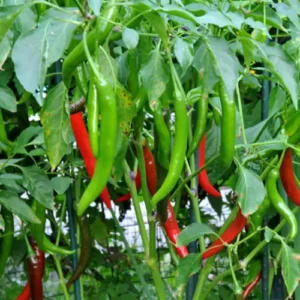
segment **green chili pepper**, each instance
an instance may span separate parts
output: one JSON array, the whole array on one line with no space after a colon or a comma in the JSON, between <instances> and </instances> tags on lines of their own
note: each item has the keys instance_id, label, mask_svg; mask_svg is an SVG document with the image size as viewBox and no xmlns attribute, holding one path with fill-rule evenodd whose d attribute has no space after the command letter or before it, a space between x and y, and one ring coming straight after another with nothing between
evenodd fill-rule
<instances>
[{"instance_id":1,"label":"green chili pepper","mask_svg":"<svg viewBox=\"0 0 300 300\"><path fill-rule=\"evenodd\" d=\"M130 49L128 52L127 58L127 62L129 69L129 76L127 82L128 88L131 93L133 98L134 98L137 96L139 89L138 71L137 68L137 54L136 49Z\"/></svg>"},{"instance_id":2,"label":"green chili pepper","mask_svg":"<svg viewBox=\"0 0 300 300\"><path fill-rule=\"evenodd\" d=\"M89 63L93 72L93 74L97 79L95 83L97 91L100 111L101 115L101 132L98 144L99 146L99 156L97 159L93 176L87 188L82 196L78 205L77 213L80 217L88 207L98 196L102 192L106 185L111 173L113 165L115 153L117 132L118 125L117 120L117 110L115 92L110 84L99 71L90 54L89 51L86 38L87 28L84 32L83 40L84 48Z\"/></svg>"},{"instance_id":3,"label":"green chili pepper","mask_svg":"<svg viewBox=\"0 0 300 300\"><path fill-rule=\"evenodd\" d=\"M6 235L1 239L0 258L0 277L3 275L8 257L9 257L12 251L14 239L14 225L13 214L3 206L2 206L1 210L1 214L4 220L5 228L3 235Z\"/></svg>"},{"instance_id":4,"label":"green chili pepper","mask_svg":"<svg viewBox=\"0 0 300 300\"><path fill-rule=\"evenodd\" d=\"M112 4L107 6L103 11L101 18L99 18L95 29L90 32L87 38L87 44L90 52L94 52L95 48L95 41L98 41L98 44L101 44L107 37L111 31L113 26L113 22L114 22L117 16L118 12L118 6L115 5L114 1L112 1ZM62 77L65 84L68 88L70 86L73 73L76 67L82 62L86 60L86 57L84 49L83 42L80 42L65 59L62 68Z\"/></svg>"},{"instance_id":5,"label":"green chili pepper","mask_svg":"<svg viewBox=\"0 0 300 300\"><path fill-rule=\"evenodd\" d=\"M76 87L78 87L82 95L82 96L86 97L86 96L88 92L88 87L87 80L84 68L84 65L79 65L76 69L74 74L76 85Z\"/></svg>"},{"instance_id":6,"label":"green chili pepper","mask_svg":"<svg viewBox=\"0 0 300 300\"><path fill-rule=\"evenodd\" d=\"M221 168L225 171L229 168L233 160L234 155L235 137L235 128L236 118L235 105L234 100L229 98L225 89L224 82L220 79L219 90L219 94L221 102L222 109L221 128L221 141L220 158L220 162Z\"/></svg>"},{"instance_id":7,"label":"green chili pepper","mask_svg":"<svg viewBox=\"0 0 300 300\"><path fill-rule=\"evenodd\" d=\"M285 218L287 222L290 226L290 238L293 239L297 235L298 229L297 220L293 213L290 209L287 204L282 198L279 193L277 189L277 181L279 177L279 171L275 169L273 169L269 174L267 179L266 186L267 192L271 202L274 207L278 212L281 215Z\"/></svg>"},{"instance_id":8,"label":"green chili pepper","mask_svg":"<svg viewBox=\"0 0 300 300\"><path fill-rule=\"evenodd\" d=\"M163 199L169 194L176 184L181 174L184 163L187 146L188 132L188 118L187 114L185 96L179 79L173 64L171 64L171 71L174 88L174 98L175 120L175 135L173 149L170 164L166 178L162 185L153 197L151 201L153 208L159 201Z\"/></svg>"},{"instance_id":9,"label":"green chili pepper","mask_svg":"<svg viewBox=\"0 0 300 300\"><path fill-rule=\"evenodd\" d=\"M169 130L167 125L165 122L164 117L162 113L162 110L160 100L156 101L155 106L153 110L154 122L157 134L158 140L157 158L158 162L164 169L168 169L169 167L169 157L171 145L171 138Z\"/></svg>"},{"instance_id":10,"label":"green chili pepper","mask_svg":"<svg viewBox=\"0 0 300 300\"><path fill-rule=\"evenodd\" d=\"M88 128L89 138L93 154L96 159L99 155L98 134L99 113L98 104L97 90L94 82L96 82L92 79L89 86L88 101Z\"/></svg>"},{"instance_id":11,"label":"green chili pepper","mask_svg":"<svg viewBox=\"0 0 300 300\"><path fill-rule=\"evenodd\" d=\"M45 208L42 204L35 200L32 205L32 209L41 222L40 224L31 224L30 227L32 235L36 241L39 247L39 249L43 251L51 254L55 253L65 255L70 255L74 253L74 251L68 250L55 245L47 238L44 232L45 230L45 223L46 219Z\"/></svg>"},{"instance_id":12,"label":"green chili pepper","mask_svg":"<svg viewBox=\"0 0 300 300\"><path fill-rule=\"evenodd\" d=\"M268 196L266 196L263 201L260 205L257 211L253 214L252 214L250 218L252 227L251 225L249 232L249 235L254 232L256 231L259 226L262 226L263 219L267 212L271 204L270 200ZM252 240L254 245L257 245L261 240L260 234L258 233L250 240Z\"/></svg>"},{"instance_id":13,"label":"green chili pepper","mask_svg":"<svg viewBox=\"0 0 300 300\"><path fill-rule=\"evenodd\" d=\"M201 94L198 101L197 106L197 115L196 124L194 132L193 138L190 144L188 154L187 152L187 157L190 157L198 148L201 140L205 132L207 119L208 107L208 98L207 94Z\"/></svg>"}]
</instances>

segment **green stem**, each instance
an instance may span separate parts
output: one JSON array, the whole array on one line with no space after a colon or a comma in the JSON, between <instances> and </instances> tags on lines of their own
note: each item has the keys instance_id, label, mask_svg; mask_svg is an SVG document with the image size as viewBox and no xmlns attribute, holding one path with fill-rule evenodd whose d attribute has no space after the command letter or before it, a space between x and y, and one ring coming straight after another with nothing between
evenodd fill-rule
<instances>
[{"instance_id":1,"label":"green stem","mask_svg":"<svg viewBox=\"0 0 300 300\"><path fill-rule=\"evenodd\" d=\"M149 243L146 229L141 210L135 184L130 177L130 169L126 161L125 160L123 165L124 171L124 175L125 181L127 185L129 188L131 195L136 216L138 225L142 240L144 248L146 259L148 258L149 254Z\"/></svg>"},{"instance_id":2,"label":"green stem","mask_svg":"<svg viewBox=\"0 0 300 300\"><path fill-rule=\"evenodd\" d=\"M157 293L158 299L165 299L164 283L161 276L157 259L156 250L156 223L155 219L152 215L151 198L148 188L146 170L144 157L142 145L142 133L141 128L144 126L138 126L143 123L144 119L143 114L140 114L137 118L135 126L135 133L136 143L135 143L137 154L138 162L141 178L142 190L147 212L149 227L149 248L146 254L146 261L150 269L151 269L154 282Z\"/></svg>"},{"instance_id":3,"label":"green stem","mask_svg":"<svg viewBox=\"0 0 300 300\"><path fill-rule=\"evenodd\" d=\"M232 263L232 259L231 250L229 246L228 249L228 253L230 268L232 276L233 282L236 289L239 285L237 279L235 275L235 271Z\"/></svg>"},{"instance_id":4,"label":"green stem","mask_svg":"<svg viewBox=\"0 0 300 300\"><path fill-rule=\"evenodd\" d=\"M64 277L62 270L61 264L59 260L56 255L53 255L53 257L56 267L59 276L59 280L63 291L64 297L67 300L71 299L70 298L65 284Z\"/></svg>"},{"instance_id":5,"label":"green stem","mask_svg":"<svg viewBox=\"0 0 300 300\"><path fill-rule=\"evenodd\" d=\"M245 130L244 117L243 115L242 104L240 92L239 85L239 80L236 85L236 90L238 102L239 110L240 114L241 124L242 133L244 144L248 144L247 141Z\"/></svg>"},{"instance_id":6,"label":"green stem","mask_svg":"<svg viewBox=\"0 0 300 300\"><path fill-rule=\"evenodd\" d=\"M117 229L120 234L123 241L126 249L128 253L130 260L132 263L136 271L142 285L144 293L146 294L148 300L149 299L153 299L152 295L149 290L148 285L144 279L143 270L140 265L139 266L134 256L126 238L124 234L123 228L121 227L114 211L112 210L110 210L112 216Z\"/></svg>"}]
</instances>

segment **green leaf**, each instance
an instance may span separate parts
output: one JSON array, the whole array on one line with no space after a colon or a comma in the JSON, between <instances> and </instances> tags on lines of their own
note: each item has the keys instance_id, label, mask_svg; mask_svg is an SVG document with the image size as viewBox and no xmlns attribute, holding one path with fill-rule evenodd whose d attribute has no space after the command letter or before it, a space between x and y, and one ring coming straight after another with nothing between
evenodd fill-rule
<instances>
[{"instance_id":1,"label":"green leaf","mask_svg":"<svg viewBox=\"0 0 300 300\"><path fill-rule=\"evenodd\" d=\"M2 169L6 167L8 167L18 163L19 162L23 160L23 158L18 158L20 159L0 159L0 169Z\"/></svg>"},{"instance_id":2,"label":"green leaf","mask_svg":"<svg viewBox=\"0 0 300 300\"><path fill-rule=\"evenodd\" d=\"M143 83L148 95L149 102L157 101L166 89L166 85L169 80L169 75L166 69L164 61L160 54L159 50L158 48L151 51L149 59L145 63L140 71L140 73Z\"/></svg>"},{"instance_id":3,"label":"green leaf","mask_svg":"<svg viewBox=\"0 0 300 300\"><path fill-rule=\"evenodd\" d=\"M13 35L14 37L13 31L9 30L3 38L1 42L0 43L0 71L3 67L3 65L7 59L11 50L13 43ZM1 83L1 79L0 81Z\"/></svg>"},{"instance_id":4,"label":"green leaf","mask_svg":"<svg viewBox=\"0 0 300 300\"><path fill-rule=\"evenodd\" d=\"M279 86L276 86L272 88L269 99L269 111L268 116L269 118L276 114L283 106L286 102L286 94L284 90Z\"/></svg>"},{"instance_id":5,"label":"green leaf","mask_svg":"<svg viewBox=\"0 0 300 300\"><path fill-rule=\"evenodd\" d=\"M208 48L205 43L201 43L201 44L197 49L195 53L193 64L193 66L198 72L201 79L201 84L203 88L203 90L207 92L205 93L210 93L215 85L218 81L219 79L216 73L214 66L214 61L208 50Z\"/></svg>"},{"instance_id":6,"label":"green leaf","mask_svg":"<svg viewBox=\"0 0 300 300\"><path fill-rule=\"evenodd\" d=\"M96 239L99 244L103 246L107 245L107 239L109 236L107 228L107 224L103 222L100 218L96 218L94 222L92 223L90 227L92 236Z\"/></svg>"},{"instance_id":7,"label":"green leaf","mask_svg":"<svg viewBox=\"0 0 300 300\"><path fill-rule=\"evenodd\" d=\"M0 7L0 43L4 37L16 19L20 13L23 9L23 8L16 10L18 11L13 12L6 9L7 8Z\"/></svg>"},{"instance_id":8,"label":"green leaf","mask_svg":"<svg viewBox=\"0 0 300 300\"><path fill-rule=\"evenodd\" d=\"M244 56L247 69L250 69L251 64L252 64L254 52L255 52L255 47L251 41L251 35L246 32L247 31L241 30L240 33L239 38L243 48Z\"/></svg>"},{"instance_id":9,"label":"green leaf","mask_svg":"<svg viewBox=\"0 0 300 300\"><path fill-rule=\"evenodd\" d=\"M56 193L60 195L65 193L69 186L70 186L71 182L71 178L66 176L64 177L55 177L51 179L51 183L52 187Z\"/></svg>"},{"instance_id":10,"label":"green leaf","mask_svg":"<svg viewBox=\"0 0 300 300\"><path fill-rule=\"evenodd\" d=\"M266 18L265 20L267 25L286 31L284 27L282 26L282 22L280 18L273 9L268 6L264 4L262 4L255 9L251 11L251 13L246 15L248 18L252 18L256 21L260 21L260 22L264 23L264 7L265 5L266 14Z\"/></svg>"},{"instance_id":11,"label":"green leaf","mask_svg":"<svg viewBox=\"0 0 300 300\"><path fill-rule=\"evenodd\" d=\"M182 289L186 284L190 276L196 273L200 270L201 266L201 258L200 254L192 253L180 260L177 268L176 285L177 289Z\"/></svg>"},{"instance_id":12,"label":"green leaf","mask_svg":"<svg viewBox=\"0 0 300 300\"><path fill-rule=\"evenodd\" d=\"M19 153L27 154L27 150L24 148L29 145L29 141L34 137L40 133L42 132L42 127L38 126L30 126L23 130L15 142L14 154Z\"/></svg>"},{"instance_id":13,"label":"green leaf","mask_svg":"<svg viewBox=\"0 0 300 300\"><path fill-rule=\"evenodd\" d=\"M135 49L139 41L139 34L134 29L126 28L125 28L122 34L122 36L125 46L129 49Z\"/></svg>"},{"instance_id":14,"label":"green leaf","mask_svg":"<svg viewBox=\"0 0 300 300\"><path fill-rule=\"evenodd\" d=\"M160 15L159 13L153 11L153 12L146 14L145 16L154 28L156 32L159 36L161 39L164 46L167 47L168 45L168 32L166 24L163 19Z\"/></svg>"},{"instance_id":15,"label":"green leaf","mask_svg":"<svg viewBox=\"0 0 300 300\"><path fill-rule=\"evenodd\" d=\"M69 109L69 104L67 100L66 93L66 88L62 81L57 85L48 93L43 107L41 113L41 121L43 125L46 146L47 148L47 154L49 158L52 169L55 169L64 155L65 155L68 149L70 132Z\"/></svg>"},{"instance_id":16,"label":"green leaf","mask_svg":"<svg viewBox=\"0 0 300 300\"><path fill-rule=\"evenodd\" d=\"M39 26L33 30L32 30L21 35L17 40L14 45L12 53L12 58L15 65L15 69L17 77L25 89L33 94L40 105L42 105L42 94L37 91L43 90L43 89L47 68L61 57L64 51L67 47L72 37L72 33L76 26L67 20L75 21L78 16L54 12L51 8L44 14ZM63 20L54 19L53 16L61 18Z\"/></svg>"},{"instance_id":17,"label":"green leaf","mask_svg":"<svg viewBox=\"0 0 300 300\"><path fill-rule=\"evenodd\" d=\"M88 0L88 4L89 6L92 10L96 16L99 16L100 15L100 11L102 4L102 0Z\"/></svg>"},{"instance_id":18,"label":"green leaf","mask_svg":"<svg viewBox=\"0 0 300 300\"><path fill-rule=\"evenodd\" d=\"M118 119L119 127L124 134L127 135L129 134L131 127L131 123L132 119L136 116L136 107L134 103L131 94L122 86L117 84L116 89L116 94Z\"/></svg>"},{"instance_id":19,"label":"green leaf","mask_svg":"<svg viewBox=\"0 0 300 300\"><path fill-rule=\"evenodd\" d=\"M12 90L8 87L1 87L0 85L0 107L11 112L15 112L17 111L17 107L16 100L15 96Z\"/></svg>"},{"instance_id":20,"label":"green leaf","mask_svg":"<svg viewBox=\"0 0 300 300\"><path fill-rule=\"evenodd\" d=\"M274 233L270 228L266 227L264 233L264 237L266 242L269 243L272 239L274 235Z\"/></svg>"},{"instance_id":21,"label":"green leaf","mask_svg":"<svg viewBox=\"0 0 300 300\"><path fill-rule=\"evenodd\" d=\"M234 99L234 93L236 84L238 79L238 75L239 63L236 57L230 48L229 44L226 40L217 37L207 36L204 40L212 58L215 63L216 72L217 71L224 82L227 93L230 99Z\"/></svg>"},{"instance_id":22,"label":"green leaf","mask_svg":"<svg viewBox=\"0 0 300 300\"><path fill-rule=\"evenodd\" d=\"M296 65L294 61L285 53L280 45L276 44L272 45L268 45L262 44L255 42L261 53L261 56L266 65L277 79L290 95L292 99L294 105L297 110L298 108L298 103L299 81L299 73Z\"/></svg>"},{"instance_id":23,"label":"green leaf","mask_svg":"<svg viewBox=\"0 0 300 300\"><path fill-rule=\"evenodd\" d=\"M299 262L300 258L300 254L294 252L294 250L286 244L282 242L282 256L281 261L282 273L289 297L291 297L293 293L297 287L300 279L300 267Z\"/></svg>"},{"instance_id":24,"label":"green leaf","mask_svg":"<svg viewBox=\"0 0 300 300\"><path fill-rule=\"evenodd\" d=\"M193 23L197 24L198 22L197 18L191 13L184 9L176 6L174 5L167 5L163 7L156 8L156 11L161 12L163 12L169 15L171 15L179 17L190 21Z\"/></svg>"},{"instance_id":25,"label":"green leaf","mask_svg":"<svg viewBox=\"0 0 300 300\"><path fill-rule=\"evenodd\" d=\"M116 154L114 159L114 163L113 174L115 181L117 182L122 179L123 173L123 163L126 156L129 144L129 140L127 135L125 135L120 129L118 132L116 148Z\"/></svg>"},{"instance_id":26,"label":"green leaf","mask_svg":"<svg viewBox=\"0 0 300 300\"><path fill-rule=\"evenodd\" d=\"M22 170L24 178L23 186L27 189L30 194L39 202L49 209L53 209L54 202L53 201L53 191L51 183L49 179L42 169L39 168L35 166L31 166L33 167L23 167Z\"/></svg>"},{"instance_id":27,"label":"green leaf","mask_svg":"<svg viewBox=\"0 0 300 300\"><path fill-rule=\"evenodd\" d=\"M193 61L193 48L191 44L180 38L176 38L174 46L174 51L176 58L180 65L182 69L182 77L186 72L187 70L191 65Z\"/></svg>"},{"instance_id":28,"label":"green leaf","mask_svg":"<svg viewBox=\"0 0 300 300\"><path fill-rule=\"evenodd\" d=\"M251 170L246 168L239 164L239 176L238 181L236 187L236 192L238 196L238 201L240 205L243 214L246 216L253 214L258 208L264 199L265 195L266 195L266 191L262 182L258 175Z\"/></svg>"},{"instance_id":29,"label":"green leaf","mask_svg":"<svg viewBox=\"0 0 300 300\"><path fill-rule=\"evenodd\" d=\"M198 17L197 18L197 22L200 24L212 24L217 26L221 28L223 27L230 26L234 27L234 25L229 18L228 19L225 15L218 11L208 11L204 16Z\"/></svg>"},{"instance_id":30,"label":"green leaf","mask_svg":"<svg viewBox=\"0 0 300 300\"><path fill-rule=\"evenodd\" d=\"M19 197L16 193L6 191L2 190L1 192L0 190L0 204L2 205L8 210L20 217L23 221L27 221L31 223L35 223L39 224L41 222L40 221L35 215L29 206L22 200Z\"/></svg>"},{"instance_id":31,"label":"green leaf","mask_svg":"<svg viewBox=\"0 0 300 300\"><path fill-rule=\"evenodd\" d=\"M180 234L178 235L176 243L176 246L180 247L184 245L186 245L196 240L202 236L204 235L211 234L217 235L208 225L200 223L192 223L182 230Z\"/></svg>"}]
</instances>

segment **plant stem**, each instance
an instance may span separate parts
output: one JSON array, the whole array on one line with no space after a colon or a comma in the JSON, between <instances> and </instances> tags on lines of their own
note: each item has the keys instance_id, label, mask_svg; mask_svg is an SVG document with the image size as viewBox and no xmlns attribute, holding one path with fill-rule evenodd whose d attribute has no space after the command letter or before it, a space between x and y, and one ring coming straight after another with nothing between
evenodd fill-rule
<instances>
[{"instance_id":1,"label":"plant stem","mask_svg":"<svg viewBox=\"0 0 300 300\"><path fill-rule=\"evenodd\" d=\"M144 115L140 114L137 118L135 129L135 133L136 143L135 143L137 154L139 168L140 172L142 188L143 195L146 207L149 226L149 246L148 255L146 255L146 261L150 269L151 269L154 282L157 293L158 299L165 299L165 295L164 282L161 276L156 253L156 220L154 216L152 216L151 196L148 188L146 170L142 142L142 133L141 128L144 127L139 125L143 124L144 119Z\"/></svg>"},{"instance_id":2,"label":"plant stem","mask_svg":"<svg viewBox=\"0 0 300 300\"><path fill-rule=\"evenodd\" d=\"M127 185L129 188L131 195L136 216L138 225L142 240L144 248L146 259L148 258L149 254L149 243L147 235L147 233L140 206L135 184L130 177L130 169L126 161L125 160L123 165L124 171L124 175L125 181Z\"/></svg>"},{"instance_id":3,"label":"plant stem","mask_svg":"<svg viewBox=\"0 0 300 300\"><path fill-rule=\"evenodd\" d=\"M136 271L141 283L143 287L143 290L147 297L147 299L153 299L153 298L148 288L148 284L146 282L144 278L143 271L138 264L134 256L126 238L124 234L123 229L120 225L115 213L113 210L110 210L112 216L117 229L120 234L123 241L126 249L128 253L130 260L132 263Z\"/></svg>"},{"instance_id":4,"label":"plant stem","mask_svg":"<svg viewBox=\"0 0 300 300\"><path fill-rule=\"evenodd\" d=\"M70 299L65 283L60 261L59 260L56 255L53 255L53 257L56 267L59 277L59 279L63 292L65 299L68 300Z\"/></svg>"},{"instance_id":5,"label":"plant stem","mask_svg":"<svg viewBox=\"0 0 300 300\"><path fill-rule=\"evenodd\" d=\"M243 115L242 104L240 92L239 87L239 80L236 85L236 90L238 102L238 105L240 114L242 134L243 138L244 144L248 144L247 141L247 139L245 131L244 117Z\"/></svg>"}]
</instances>

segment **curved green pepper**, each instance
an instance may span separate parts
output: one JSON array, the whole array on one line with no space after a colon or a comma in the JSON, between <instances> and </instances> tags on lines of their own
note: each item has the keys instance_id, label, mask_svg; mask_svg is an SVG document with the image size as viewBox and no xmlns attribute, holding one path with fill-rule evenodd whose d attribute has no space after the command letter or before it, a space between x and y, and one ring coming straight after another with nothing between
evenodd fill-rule
<instances>
[{"instance_id":1,"label":"curved green pepper","mask_svg":"<svg viewBox=\"0 0 300 300\"><path fill-rule=\"evenodd\" d=\"M170 164L167 175L163 183L159 189L153 197L151 201L153 208L157 203L163 199L169 194L176 184L181 174L184 163L187 146L188 132L188 119L186 107L186 103L184 93L180 87L180 81L173 65L171 65L171 70L174 88L174 98L175 120L175 135L172 155L171 156Z\"/></svg>"},{"instance_id":2,"label":"curved green pepper","mask_svg":"<svg viewBox=\"0 0 300 300\"><path fill-rule=\"evenodd\" d=\"M74 253L74 251L65 249L55 245L46 237L45 232L45 223L46 219L45 208L42 204L35 200L34 201L32 205L32 209L41 222L40 224L33 224L33 222L30 226L31 232L38 245L39 249L46 253L55 254L70 255Z\"/></svg>"},{"instance_id":3,"label":"curved green pepper","mask_svg":"<svg viewBox=\"0 0 300 300\"><path fill-rule=\"evenodd\" d=\"M99 154L98 136L98 132L99 114L97 90L93 79L92 79L89 86L88 101L88 128L89 138L93 154L95 158L97 158Z\"/></svg>"},{"instance_id":4,"label":"curved green pepper","mask_svg":"<svg viewBox=\"0 0 300 300\"><path fill-rule=\"evenodd\" d=\"M269 174L267 179L266 186L267 192L271 202L274 207L278 212L279 214L285 218L287 222L290 226L290 237L292 240L296 236L298 231L298 227L297 220L293 213L290 209L287 204L282 198L279 193L277 189L277 181L279 177L279 171L275 169L273 169Z\"/></svg>"}]
</instances>

